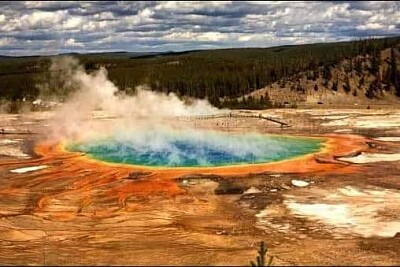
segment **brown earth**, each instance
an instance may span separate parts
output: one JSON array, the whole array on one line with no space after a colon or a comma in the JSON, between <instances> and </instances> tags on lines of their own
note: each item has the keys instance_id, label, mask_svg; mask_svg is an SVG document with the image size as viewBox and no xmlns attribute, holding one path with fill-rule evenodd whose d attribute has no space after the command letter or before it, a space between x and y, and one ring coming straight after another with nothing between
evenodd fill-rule
<instances>
[{"instance_id":1,"label":"brown earth","mask_svg":"<svg viewBox=\"0 0 400 267\"><path fill-rule=\"evenodd\" d=\"M212 128L227 131L255 131L266 133L313 136L322 136L328 138L327 146L318 153L278 163L216 168L155 169L124 165L108 164L90 160L82 154L64 151L61 144L45 143L43 137L50 113L36 113L24 115L2 115L0 121L9 134L2 134L0 141L0 195L0 262L5 264L62 265L245 265L255 259L258 242L264 240L269 249L268 255L275 255L274 265L400 265L400 240L394 233L400 230L397 224L400 204L398 175L400 168L399 161L355 164L340 161L337 157L357 155L361 152L383 154L400 153L400 143L378 141L372 138L382 136L400 136L400 112L391 108L377 110L308 110L286 109L261 111L264 115L276 116L291 124L291 128L284 128L256 119L218 119L188 122L193 127ZM44 169L22 173L10 172L22 167L48 165ZM294 186L293 180L308 181L308 186L302 187ZM17 152L34 156L30 158L16 158ZM28 130L39 135L17 134Z\"/></svg>"},{"instance_id":2,"label":"brown earth","mask_svg":"<svg viewBox=\"0 0 400 267\"><path fill-rule=\"evenodd\" d=\"M393 106L400 104L400 99L395 96L395 88L383 82L381 86L386 88L376 93L374 98L367 98L366 93L372 82L377 79L381 80L388 71L391 53L390 49L381 50L380 64L378 74L374 75L367 70L371 65L371 57L367 56L359 56L356 58L344 60L332 67L330 72L332 77L327 83L320 72L314 80L310 78L313 74L313 70L299 73L291 77L287 77L283 79L249 94L245 97L251 96L257 99L267 94L272 103L284 105L287 107L310 108L357 108ZM354 67L356 60L361 60L363 72L359 73L354 69L350 70L350 61ZM347 79L350 86L350 91L346 92L344 88ZM400 54L396 48L395 53L397 61L400 60ZM338 85L337 91L332 90L332 86L335 81ZM314 89L316 85L318 90ZM363 79L363 83L359 82Z\"/></svg>"}]
</instances>

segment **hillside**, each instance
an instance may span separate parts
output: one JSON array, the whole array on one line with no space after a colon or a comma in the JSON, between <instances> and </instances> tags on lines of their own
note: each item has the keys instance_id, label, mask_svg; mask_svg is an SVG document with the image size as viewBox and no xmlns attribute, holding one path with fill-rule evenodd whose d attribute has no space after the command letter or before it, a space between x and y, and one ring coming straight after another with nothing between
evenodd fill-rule
<instances>
[{"instance_id":1,"label":"hillside","mask_svg":"<svg viewBox=\"0 0 400 267\"><path fill-rule=\"evenodd\" d=\"M337 103L375 100L384 99L395 102L400 95L399 54L400 36L380 39L369 39L347 42L323 43L265 48L247 48L154 53L140 53L126 52L83 54L73 54L85 67L86 71L92 71L103 66L107 69L109 78L123 91L129 94L134 93L137 85L147 84L152 90L175 93L181 97L188 96L208 99L216 106L224 106L232 108L263 108L285 106L296 106L300 104ZM65 88L62 77L57 77L59 71L51 73L49 69L53 57L31 56L33 57L0 57L0 100L16 103L23 101L33 101L39 97L43 99L63 99L73 88Z\"/></svg>"},{"instance_id":2,"label":"hillside","mask_svg":"<svg viewBox=\"0 0 400 267\"><path fill-rule=\"evenodd\" d=\"M255 91L243 97L238 98L238 101L256 101L265 102L265 98L275 106L287 106L291 107L298 106L329 105L338 107L342 106L392 104L400 104L400 99L395 84L398 86L399 78L399 69L396 63L400 61L400 56L399 45L382 50L377 58L378 62L374 62L374 58L368 55L364 56L360 55L353 58L343 60L339 63L332 66L327 69L321 67L316 70L310 70L288 77L286 77L263 88ZM393 71L393 65L396 65L396 71Z\"/></svg>"}]
</instances>

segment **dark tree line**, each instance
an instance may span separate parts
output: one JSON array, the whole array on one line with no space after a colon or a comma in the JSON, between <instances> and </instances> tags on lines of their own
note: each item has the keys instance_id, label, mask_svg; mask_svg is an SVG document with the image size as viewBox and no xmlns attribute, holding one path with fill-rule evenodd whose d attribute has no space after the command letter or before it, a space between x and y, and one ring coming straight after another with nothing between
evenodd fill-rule
<instances>
[{"instance_id":1,"label":"dark tree line","mask_svg":"<svg viewBox=\"0 0 400 267\"><path fill-rule=\"evenodd\" d=\"M147 84L153 90L169 93L173 92L180 96L190 96L203 99L208 99L216 106L221 105L221 99L226 99L225 105L240 106L234 99L243 96L277 81L285 81L301 72L306 72L308 78L315 81L320 75L327 82L332 80L331 69L342 60L351 59L350 71L355 70L358 74L362 73L362 62L358 60L351 60L359 56L368 56L372 58L369 70L373 75L377 75L381 64L380 53L383 49L390 48L392 54L389 64L389 71L371 87L371 92L368 96L373 97L374 93L382 82L389 83L396 88L396 94L400 97L400 83L396 60L397 46L400 42L400 36L380 39L367 39L349 42L325 43L267 48L231 49L196 51L184 53L173 53L140 57L101 55L76 55L87 70L93 70L102 65L106 66L110 79L123 91L129 94L134 93L134 88L138 85ZM0 98L12 100L35 99L40 93L35 85L48 82L49 76L48 69L51 59L43 57L32 57L30 58L16 58L0 59ZM255 99L247 99L242 101L248 106L256 108L259 104ZM62 92L58 85L50 85L49 92L56 94ZM350 83L346 82L345 90L351 92ZM331 90L338 90L334 80ZM272 104L264 99L264 106Z\"/></svg>"}]
</instances>

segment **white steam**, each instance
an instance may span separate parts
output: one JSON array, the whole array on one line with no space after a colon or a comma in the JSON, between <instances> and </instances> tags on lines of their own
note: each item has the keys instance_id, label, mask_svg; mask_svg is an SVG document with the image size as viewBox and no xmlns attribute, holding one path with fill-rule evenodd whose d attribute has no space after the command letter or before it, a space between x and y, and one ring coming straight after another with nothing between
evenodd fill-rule
<instances>
[{"instance_id":1,"label":"white steam","mask_svg":"<svg viewBox=\"0 0 400 267\"><path fill-rule=\"evenodd\" d=\"M154 128L159 127L159 120L167 117L214 114L222 111L210 105L206 100L200 100L190 99L184 102L178 98L175 94L171 93L167 95L149 90L146 86L140 86L136 88L136 93L133 97L121 94L115 84L107 79L107 71L103 66L98 70L88 74L75 58L68 57L54 59L50 71L55 72L59 75L58 79L62 87L60 91L66 91L70 90L73 92L65 103L57 110L50 137L60 139L90 138L95 136L111 134L116 128L123 129L132 133L138 130L139 125L149 127ZM118 118L115 124L107 126L91 119L96 112L102 114L102 116Z\"/></svg>"}]
</instances>

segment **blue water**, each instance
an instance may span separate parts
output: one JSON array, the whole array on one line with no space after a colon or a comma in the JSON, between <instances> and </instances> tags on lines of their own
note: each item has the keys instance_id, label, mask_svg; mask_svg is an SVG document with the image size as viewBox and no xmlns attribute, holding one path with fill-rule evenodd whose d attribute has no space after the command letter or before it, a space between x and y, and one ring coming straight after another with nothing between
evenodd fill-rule
<instances>
[{"instance_id":1,"label":"blue water","mask_svg":"<svg viewBox=\"0 0 400 267\"><path fill-rule=\"evenodd\" d=\"M66 149L85 153L92 158L109 162L148 166L181 167L204 167L273 162L288 159L318 151L323 143L323 139L291 137L271 135L265 135L254 133L244 133L236 134L213 131L166 131L162 130L158 131L153 130L141 132L116 134L109 138L80 143L68 144Z\"/></svg>"}]
</instances>

